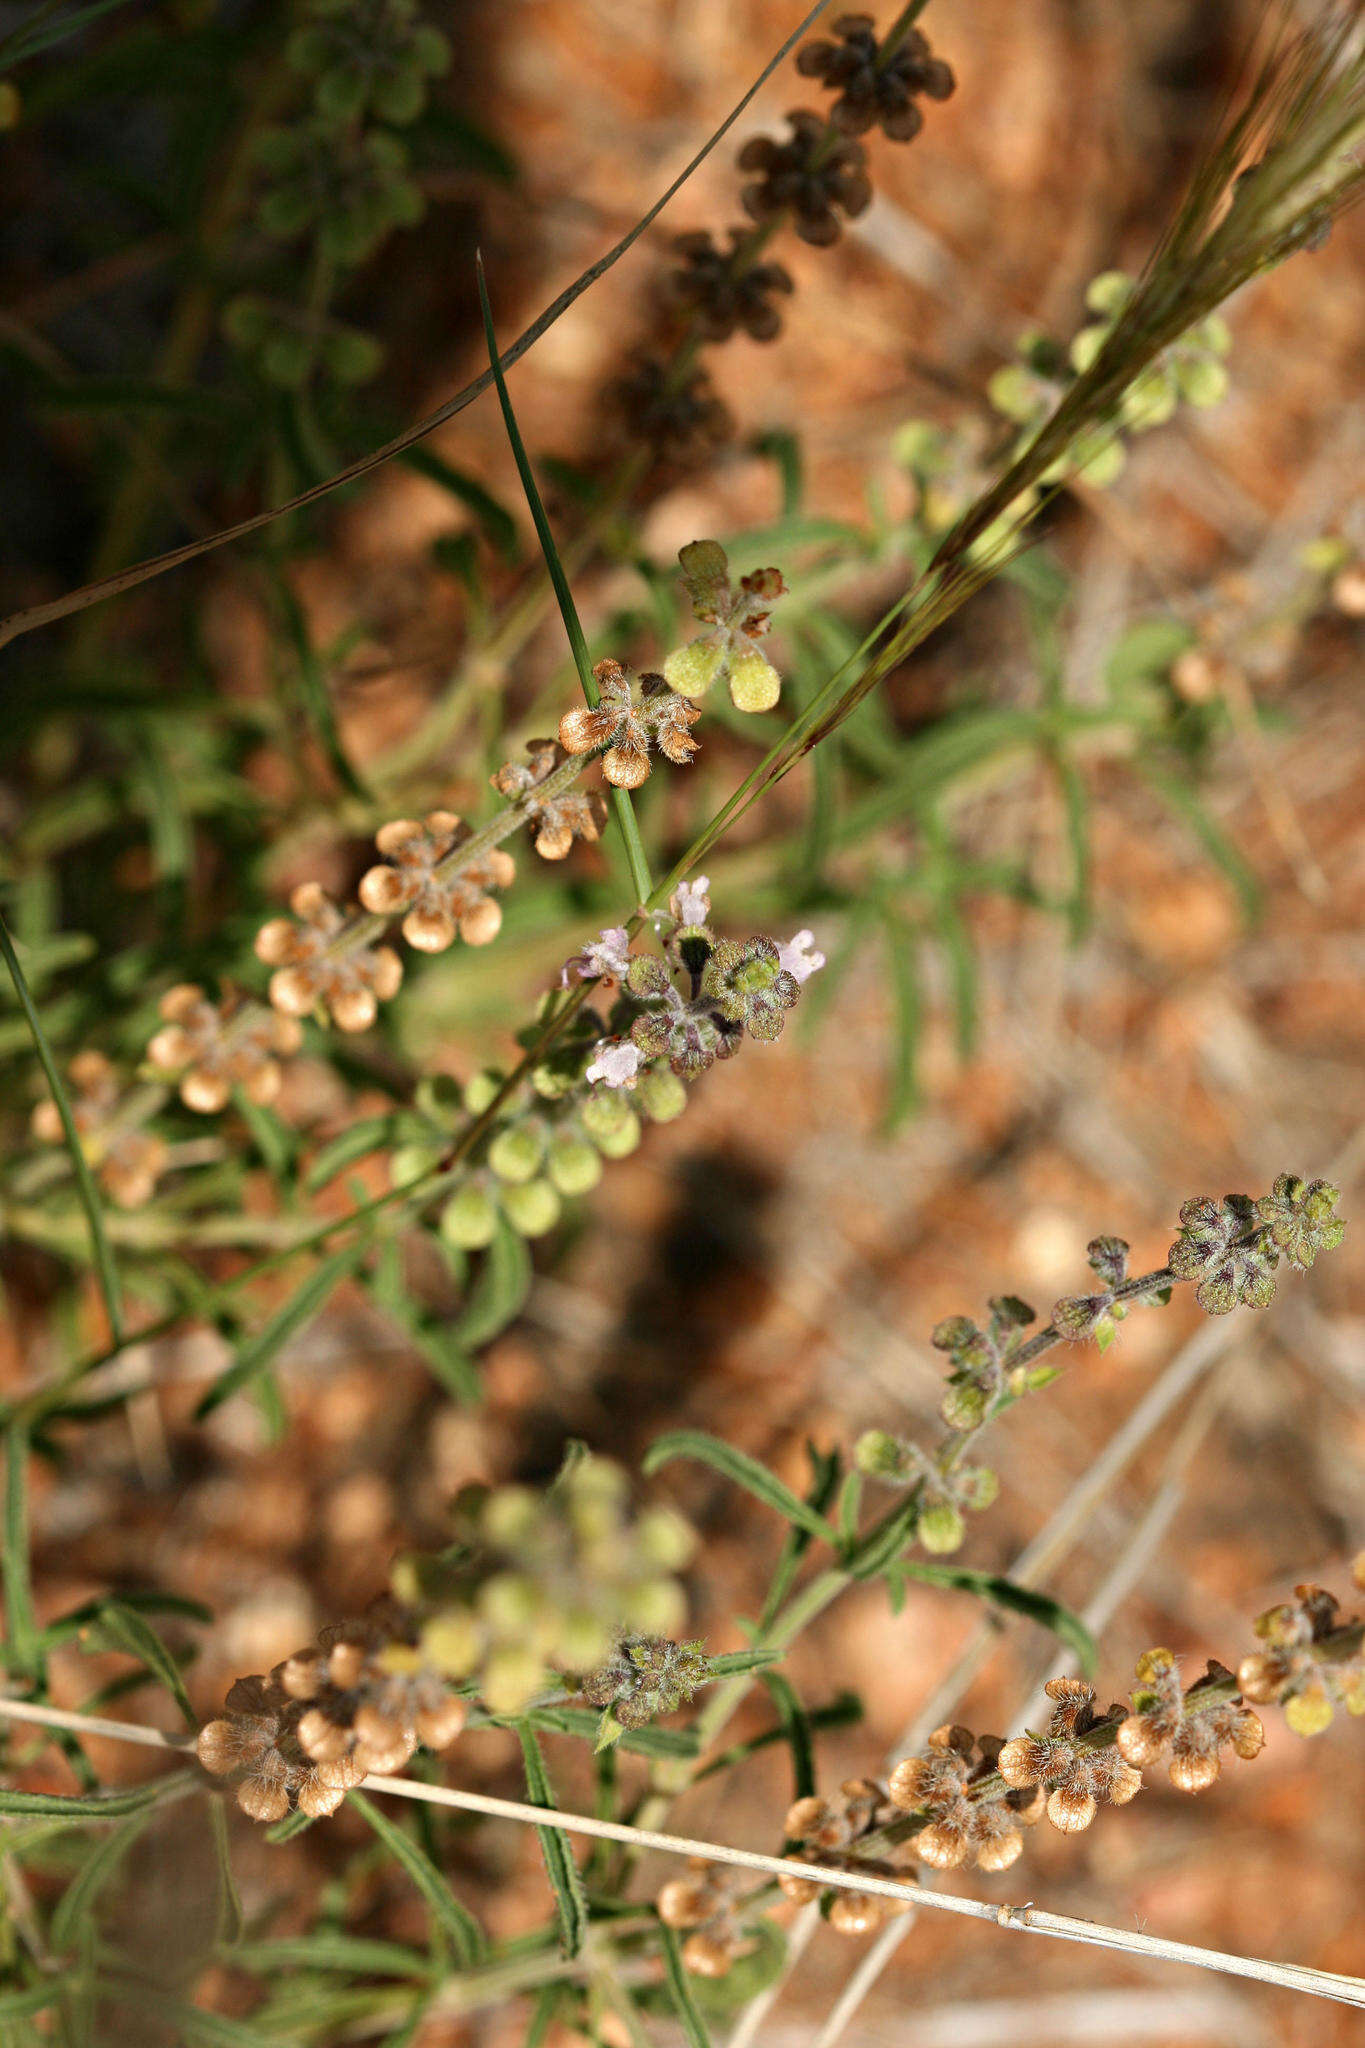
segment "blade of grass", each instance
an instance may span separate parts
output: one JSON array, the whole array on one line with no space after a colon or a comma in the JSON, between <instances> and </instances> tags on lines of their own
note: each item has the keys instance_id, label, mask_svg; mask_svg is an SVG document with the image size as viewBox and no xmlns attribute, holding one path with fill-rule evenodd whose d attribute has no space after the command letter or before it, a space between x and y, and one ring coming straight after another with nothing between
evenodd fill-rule
<instances>
[{"instance_id":1,"label":"blade of grass","mask_svg":"<svg viewBox=\"0 0 1365 2048\"><path fill-rule=\"evenodd\" d=\"M689 2048L712 2048L710 2033L696 2003L690 1978L682 1960L680 1943L674 1929L661 1923L661 1953L664 1964L666 1989Z\"/></svg>"},{"instance_id":2,"label":"blade of grass","mask_svg":"<svg viewBox=\"0 0 1365 2048\"><path fill-rule=\"evenodd\" d=\"M119 1281L94 1180L83 1152L70 1101L3 917L0 915L0 948L29 1028L39 1060L61 1120L65 1141L71 1157L79 1197L91 1235L93 1257L114 1340L122 1344L124 1327Z\"/></svg>"},{"instance_id":3,"label":"blade of grass","mask_svg":"<svg viewBox=\"0 0 1365 2048\"><path fill-rule=\"evenodd\" d=\"M365 1248L361 1242L344 1248L322 1263L260 1331L244 1345L235 1361L215 1382L195 1408L195 1420L200 1420L266 1370L282 1347L322 1306L335 1287L358 1265Z\"/></svg>"},{"instance_id":4,"label":"blade of grass","mask_svg":"<svg viewBox=\"0 0 1365 2048\"><path fill-rule=\"evenodd\" d=\"M11 1668L23 1675L37 1675L41 1665L38 1636L32 1602L27 1493L28 1431L16 1422L6 1434L6 1488L2 1568L6 1616L6 1633Z\"/></svg>"},{"instance_id":5,"label":"blade of grass","mask_svg":"<svg viewBox=\"0 0 1365 2048\"><path fill-rule=\"evenodd\" d=\"M513 410L498 349L482 256L476 255L478 291L491 369L496 385L504 423L585 696L589 705L595 707L600 700L587 644L558 549ZM624 844L637 903L646 903L654 886L629 791L612 788L612 804Z\"/></svg>"}]
</instances>

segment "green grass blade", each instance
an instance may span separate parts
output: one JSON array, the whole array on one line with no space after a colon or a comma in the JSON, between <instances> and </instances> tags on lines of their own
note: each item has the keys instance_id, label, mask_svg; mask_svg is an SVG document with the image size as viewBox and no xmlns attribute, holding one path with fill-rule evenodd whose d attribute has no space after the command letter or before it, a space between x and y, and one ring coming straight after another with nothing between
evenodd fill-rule
<instances>
[{"instance_id":1,"label":"green grass blade","mask_svg":"<svg viewBox=\"0 0 1365 2048\"><path fill-rule=\"evenodd\" d=\"M40 1644L32 1602L27 1490L28 1431L17 1422L9 1428L6 1438L6 1485L2 1568L6 1615L5 1633L11 1669L21 1674L36 1675L40 1667Z\"/></svg>"},{"instance_id":2,"label":"green grass blade","mask_svg":"<svg viewBox=\"0 0 1365 2048\"><path fill-rule=\"evenodd\" d=\"M82 1148L65 1087L5 923L0 916L0 952L4 958L58 1112L74 1170L79 1198L85 1213L91 1237L94 1261L115 1342L122 1343L124 1330L120 1288L96 1187Z\"/></svg>"},{"instance_id":3,"label":"green grass blade","mask_svg":"<svg viewBox=\"0 0 1365 2048\"><path fill-rule=\"evenodd\" d=\"M651 1445L642 1463L642 1471L649 1476L675 1458L684 1457L705 1464L776 1511L793 1526L837 1549L839 1536L826 1517L800 1498L763 1464L733 1446L702 1431L685 1429L666 1433Z\"/></svg>"},{"instance_id":4,"label":"green grass blade","mask_svg":"<svg viewBox=\"0 0 1365 2048\"><path fill-rule=\"evenodd\" d=\"M507 433L582 686L588 704L595 707L599 696L586 641L569 584L510 400L498 347L481 255L476 258L478 288L489 357ZM653 885L629 790L612 788L612 801L628 860L637 903L647 902Z\"/></svg>"}]
</instances>

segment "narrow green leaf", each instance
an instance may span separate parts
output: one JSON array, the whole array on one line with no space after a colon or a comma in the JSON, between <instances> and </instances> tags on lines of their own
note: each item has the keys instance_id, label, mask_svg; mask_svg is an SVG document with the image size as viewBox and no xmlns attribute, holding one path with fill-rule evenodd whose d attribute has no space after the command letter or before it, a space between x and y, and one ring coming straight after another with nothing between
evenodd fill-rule
<instances>
[{"instance_id":1,"label":"narrow green leaf","mask_svg":"<svg viewBox=\"0 0 1365 2048\"><path fill-rule=\"evenodd\" d=\"M391 1113L358 1120L320 1149L310 1165L304 1179L305 1191L317 1192L341 1171L365 1157L396 1142L401 1119Z\"/></svg>"},{"instance_id":2,"label":"narrow green leaf","mask_svg":"<svg viewBox=\"0 0 1365 2048\"><path fill-rule=\"evenodd\" d=\"M713 1755L696 1773L693 1782L699 1783L703 1779L732 1768L755 1753L785 1740L785 1730L779 1725L768 1728ZM807 1718L812 1730L842 1727L858 1723L863 1719L863 1706L858 1696L852 1693L843 1693L824 1705L807 1711Z\"/></svg>"},{"instance_id":3,"label":"narrow green leaf","mask_svg":"<svg viewBox=\"0 0 1365 2048\"><path fill-rule=\"evenodd\" d=\"M543 1985L536 1996L531 2019L522 2048L543 2048L561 2005L567 1994L567 1987L557 1982Z\"/></svg>"},{"instance_id":4,"label":"narrow green leaf","mask_svg":"<svg viewBox=\"0 0 1365 2048\"><path fill-rule=\"evenodd\" d=\"M888 905L883 914L888 980L892 997L894 1024L886 1102L881 1123L888 1134L899 1129L918 1106L920 1095L917 1068L923 1013L916 937L897 910Z\"/></svg>"},{"instance_id":5,"label":"narrow green leaf","mask_svg":"<svg viewBox=\"0 0 1365 2048\"><path fill-rule=\"evenodd\" d=\"M235 1949L231 1959L233 1966L264 1974L287 1969L317 1969L425 1980L431 1973L431 1959L419 1951L399 1943L351 1935L336 1928L299 1936L244 1942Z\"/></svg>"},{"instance_id":6,"label":"narrow green leaf","mask_svg":"<svg viewBox=\"0 0 1365 2048\"><path fill-rule=\"evenodd\" d=\"M153 1818L152 1809L145 1809L127 1820L91 1851L54 1909L50 1925L51 1944L56 1952L62 1953L72 1946L83 1923L91 1914L100 1893Z\"/></svg>"},{"instance_id":7,"label":"narrow green leaf","mask_svg":"<svg viewBox=\"0 0 1365 2048\"><path fill-rule=\"evenodd\" d=\"M0 948L27 1022L34 1046L59 1114L76 1181L77 1190L90 1233L94 1261L115 1343L123 1343L124 1330L120 1286L95 1183L83 1151L66 1089L4 921L0 915Z\"/></svg>"},{"instance_id":8,"label":"narrow green leaf","mask_svg":"<svg viewBox=\"0 0 1365 2048\"><path fill-rule=\"evenodd\" d=\"M1242 917L1247 924L1254 923L1262 909L1263 889L1258 876L1212 816L1195 787L1182 775L1156 770L1138 760L1134 769L1165 803L1187 826L1225 876L1237 897Z\"/></svg>"},{"instance_id":9,"label":"narrow green leaf","mask_svg":"<svg viewBox=\"0 0 1365 2048\"><path fill-rule=\"evenodd\" d=\"M772 1698L778 1712L782 1734L791 1752L794 1788L793 1800L813 1796L816 1788L814 1750L810 1720L795 1690L786 1679L776 1672L763 1673L762 1682Z\"/></svg>"},{"instance_id":10,"label":"narrow green leaf","mask_svg":"<svg viewBox=\"0 0 1365 2048\"><path fill-rule=\"evenodd\" d=\"M797 1528L833 1546L838 1546L837 1533L825 1517L791 1491L780 1479L752 1457L719 1439L697 1430L686 1429L667 1433L652 1444L643 1461L643 1471L650 1475L675 1458L689 1458L704 1464L745 1489Z\"/></svg>"},{"instance_id":11,"label":"narrow green leaf","mask_svg":"<svg viewBox=\"0 0 1365 2048\"><path fill-rule=\"evenodd\" d=\"M199 1721L185 1688L178 1665L166 1647L139 1613L119 1601L108 1601L101 1604L99 1615L99 1631L109 1638L112 1646L125 1651L137 1659L172 1695L189 1729L197 1730Z\"/></svg>"},{"instance_id":12,"label":"narrow green leaf","mask_svg":"<svg viewBox=\"0 0 1365 2048\"><path fill-rule=\"evenodd\" d=\"M723 1654L707 1660L705 1683L724 1678L764 1670L779 1661L781 1652L768 1650L754 1650Z\"/></svg>"},{"instance_id":13,"label":"narrow green leaf","mask_svg":"<svg viewBox=\"0 0 1365 2048\"><path fill-rule=\"evenodd\" d=\"M1052 1597L1020 1585L1001 1575L957 1566L922 1563L917 1560L903 1560L900 1569L906 1574L922 1582L966 1591L1037 1623L1066 1643L1075 1653L1083 1675L1091 1679L1098 1669L1098 1649L1093 1637L1079 1616Z\"/></svg>"},{"instance_id":14,"label":"narrow green leaf","mask_svg":"<svg viewBox=\"0 0 1365 2048\"><path fill-rule=\"evenodd\" d=\"M452 1341L470 1351L478 1350L517 1318L529 1293L532 1275L531 1255L525 1241L500 1217L495 1236L485 1252L467 1303L451 1331Z\"/></svg>"},{"instance_id":15,"label":"narrow green leaf","mask_svg":"<svg viewBox=\"0 0 1365 2048\"><path fill-rule=\"evenodd\" d=\"M342 1249L323 1262L255 1336L243 1345L234 1363L217 1379L195 1408L195 1420L200 1420L270 1367L279 1350L319 1311L336 1286L357 1268L366 1246L358 1242Z\"/></svg>"},{"instance_id":16,"label":"narrow green leaf","mask_svg":"<svg viewBox=\"0 0 1365 2048\"><path fill-rule=\"evenodd\" d=\"M119 1819L160 1803L173 1790L181 1792L193 1781L187 1772L124 1792L63 1795L21 1792L0 1788L0 1816L50 1816L71 1824Z\"/></svg>"},{"instance_id":17,"label":"narrow green leaf","mask_svg":"<svg viewBox=\"0 0 1365 2048\"><path fill-rule=\"evenodd\" d=\"M546 1826L537 1830L546 1871L554 1895L559 1917L561 1950L567 1960L577 1956L582 1950L588 1927L588 1906L577 1865L564 1832ZM528 1802L539 1807L554 1808L558 1803L534 1732L523 1723L519 1728L525 1766Z\"/></svg>"},{"instance_id":18,"label":"narrow green leaf","mask_svg":"<svg viewBox=\"0 0 1365 2048\"><path fill-rule=\"evenodd\" d=\"M772 429L758 435L753 444L756 452L772 459L777 466L782 488L782 519L788 519L800 516L804 486L802 454L798 438L788 431Z\"/></svg>"},{"instance_id":19,"label":"narrow green leaf","mask_svg":"<svg viewBox=\"0 0 1365 2048\"><path fill-rule=\"evenodd\" d=\"M272 568L271 583L294 652L300 700L305 715L342 790L365 801L369 793L345 751L338 728L326 668L313 645L307 616L288 580L278 568Z\"/></svg>"},{"instance_id":20,"label":"narrow green leaf","mask_svg":"<svg viewBox=\"0 0 1365 2048\"><path fill-rule=\"evenodd\" d=\"M499 500L480 483L426 446L416 446L403 452L399 459L408 467L444 489L471 512L488 540L504 561L510 564L517 562L520 551L515 520Z\"/></svg>"},{"instance_id":21,"label":"narrow green leaf","mask_svg":"<svg viewBox=\"0 0 1365 2048\"><path fill-rule=\"evenodd\" d=\"M482 1957L485 1945L482 1930L468 1909L457 1899L439 1869L413 1839L363 1792L353 1791L348 1795L348 1804L360 1811L391 1857L401 1865L429 1907L434 1925L449 1941L461 1967L469 1968Z\"/></svg>"},{"instance_id":22,"label":"narrow green leaf","mask_svg":"<svg viewBox=\"0 0 1365 2048\"><path fill-rule=\"evenodd\" d=\"M691 1980L682 1960L680 1943L675 1930L660 1922L661 1953L664 1965L666 1989L689 2048L711 2048L711 2036L695 2000Z\"/></svg>"},{"instance_id":23,"label":"narrow green leaf","mask_svg":"<svg viewBox=\"0 0 1365 2048\"><path fill-rule=\"evenodd\" d=\"M589 652L568 581L513 410L498 349L482 258L476 257L478 288L488 351L505 426L585 696L590 705L597 705L598 695ZM637 901L642 904L648 902L654 886L629 791L612 787L611 797L626 853Z\"/></svg>"},{"instance_id":24,"label":"narrow green leaf","mask_svg":"<svg viewBox=\"0 0 1365 2048\"><path fill-rule=\"evenodd\" d=\"M17 1674L36 1675L39 1668L39 1640L33 1608L27 1496L28 1431L20 1421L13 1421L6 1432L6 1482L3 1555L0 1559L6 1608L6 1636L11 1667Z\"/></svg>"},{"instance_id":25,"label":"narrow green leaf","mask_svg":"<svg viewBox=\"0 0 1365 2048\"><path fill-rule=\"evenodd\" d=\"M245 1917L231 1864L230 1845L226 1799L216 1794L209 1798L208 1804L218 1883L216 1943L219 1948L232 1949L240 1943L245 1925Z\"/></svg>"},{"instance_id":26,"label":"narrow green leaf","mask_svg":"<svg viewBox=\"0 0 1365 2048\"><path fill-rule=\"evenodd\" d=\"M63 1988L60 1984L52 1983L23 1990L0 1990L0 2021L7 2024L38 2014L57 2001Z\"/></svg>"}]
</instances>

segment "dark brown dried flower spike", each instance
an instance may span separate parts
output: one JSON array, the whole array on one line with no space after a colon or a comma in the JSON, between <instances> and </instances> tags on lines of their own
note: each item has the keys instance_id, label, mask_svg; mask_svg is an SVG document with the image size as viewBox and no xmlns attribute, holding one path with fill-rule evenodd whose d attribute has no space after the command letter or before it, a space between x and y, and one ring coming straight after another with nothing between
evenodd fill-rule
<instances>
[{"instance_id":1,"label":"dark brown dried flower spike","mask_svg":"<svg viewBox=\"0 0 1365 2048\"><path fill-rule=\"evenodd\" d=\"M781 318L774 296L793 292L793 282L786 268L775 262L746 262L736 257L750 231L730 230L731 251L724 254L707 230L681 235L674 244L677 254L685 259L683 268L672 275L671 286L676 301L691 314L703 339L713 342L727 341L739 327L755 341L770 341L780 332Z\"/></svg>"},{"instance_id":2,"label":"dark brown dried flower spike","mask_svg":"<svg viewBox=\"0 0 1365 2048\"><path fill-rule=\"evenodd\" d=\"M638 355L628 373L609 386L608 397L634 442L643 444L664 460L680 463L698 460L729 437L734 426L729 412L715 392L707 372L699 370L679 375L671 366L650 356Z\"/></svg>"},{"instance_id":3,"label":"dark brown dried flower spike","mask_svg":"<svg viewBox=\"0 0 1365 2048\"><path fill-rule=\"evenodd\" d=\"M803 46L797 60L797 70L840 92L829 113L833 123L847 135L861 135L878 124L891 140L910 141L923 127L923 115L915 100L918 95L942 102L952 95L956 83L949 65L933 56L924 34L912 28L887 52L879 45L872 15L854 14L841 17L833 25L834 40L818 40Z\"/></svg>"},{"instance_id":4,"label":"dark brown dried flower spike","mask_svg":"<svg viewBox=\"0 0 1365 2048\"><path fill-rule=\"evenodd\" d=\"M814 113L800 109L787 115L792 138L783 145L768 137L755 137L740 151L739 169L760 174L744 187L741 196L746 211L760 224L790 212L797 235L815 246L831 246L841 233L840 211L850 219L859 216L871 202L872 189L865 170L865 154L860 144L852 141L830 142L826 123Z\"/></svg>"}]
</instances>

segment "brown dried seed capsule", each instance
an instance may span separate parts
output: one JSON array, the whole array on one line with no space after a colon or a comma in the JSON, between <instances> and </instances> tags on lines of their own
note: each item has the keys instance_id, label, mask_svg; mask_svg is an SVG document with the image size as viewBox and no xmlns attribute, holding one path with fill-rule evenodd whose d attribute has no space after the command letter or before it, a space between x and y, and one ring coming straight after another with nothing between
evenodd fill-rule
<instances>
[{"instance_id":1,"label":"brown dried seed capsule","mask_svg":"<svg viewBox=\"0 0 1365 2048\"><path fill-rule=\"evenodd\" d=\"M1220 1763L1216 1754L1195 1751L1176 1755L1171 1760L1168 1773L1172 1786L1183 1793L1194 1794L1210 1788L1220 1774Z\"/></svg>"},{"instance_id":2,"label":"brown dried seed capsule","mask_svg":"<svg viewBox=\"0 0 1365 2048\"><path fill-rule=\"evenodd\" d=\"M915 1853L924 1862L937 1869L944 1870L957 1868L966 1860L969 1846L967 1830L961 1823L945 1819L929 1824L914 1837Z\"/></svg>"},{"instance_id":3,"label":"brown dried seed capsule","mask_svg":"<svg viewBox=\"0 0 1365 2048\"><path fill-rule=\"evenodd\" d=\"M1126 1761L1133 1766L1149 1765L1157 1761L1166 1746L1167 1737L1161 1727L1146 1714L1135 1714L1127 1717L1120 1725L1116 1734L1117 1747Z\"/></svg>"},{"instance_id":4,"label":"brown dried seed capsule","mask_svg":"<svg viewBox=\"0 0 1365 2048\"><path fill-rule=\"evenodd\" d=\"M806 1904L811 1903L820 1896L822 1888L820 1884L812 1880L782 1874L778 1879L779 1888L787 1898L798 1904Z\"/></svg>"},{"instance_id":5,"label":"brown dried seed capsule","mask_svg":"<svg viewBox=\"0 0 1365 2048\"><path fill-rule=\"evenodd\" d=\"M815 1795L797 1799L789 1809L784 1820L784 1835L789 1839L809 1839L831 1819L832 1811L828 1801Z\"/></svg>"},{"instance_id":6,"label":"brown dried seed capsule","mask_svg":"<svg viewBox=\"0 0 1365 2048\"><path fill-rule=\"evenodd\" d=\"M925 1801L927 1786L927 1775L924 1761L916 1756L903 1760L894 1767L889 1780L889 1796L893 1803L905 1811L913 1811Z\"/></svg>"},{"instance_id":7,"label":"brown dried seed capsule","mask_svg":"<svg viewBox=\"0 0 1365 2048\"><path fill-rule=\"evenodd\" d=\"M1258 1704L1274 1702L1278 1699L1287 1674L1282 1660L1276 1656L1253 1652L1242 1660L1237 1669L1237 1682L1239 1691Z\"/></svg>"},{"instance_id":8,"label":"brown dried seed capsule","mask_svg":"<svg viewBox=\"0 0 1365 2048\"><path fill-rule=\"evenodd\" d=\"M420 1710L416 1716L416 1731L423 1745L437 1751L442 1750L454 1742L464 1729L468 1715L468 1705L462 1698L452 1697L437 1706Z\"/></svg>"},{"instance_id":9,"label":"brown dried seed capsule","mask_svg":"<svg viewBox=\"0 0 1365 2048\"><path fill-rule=\"evenodd\" d=\"M694 1974L713 1979L722 1977L728 1973L734 1960L734 1950L724 1939L702 1932L689 1935L681 1950L684 1967Z\"/></svg>"},{"instance_id":10,"label":"brown dried seed capsule","mask_svg":"<svg viewBox=\"0 0 1365 2048\"><path fill-rule=\"evenodd\" d=\"M1110 1803L1120 1806L1129 1803L1143 1787L1141 1772L1124 1762L1115 1760L1111 1765L1105 1789Z\"/></svg>"},{"instance_id":11,"label":"brown dried seed capsule","mask_svg":"<svg viewBox=\"0 0 1365 2048\"><path fill-rule=\"evenodd\" d=\"M664 1924L678 1930L697 1927L710 1918L716 1910L718 1901L714 1887L707 1883L692 1879L678 1878L665 1883L658 1896L655 1908Z\"/></svg>"},{"instance_id":12,"label":"brown dried seed capsule","mask_svg":"<svg viewBox=\"0 0 1365 2048\"><path fill-rule=\"evenodd\" d=\"M1265 1741L1265 1730L1259 1716L1249 1709L1243 1709L1235 1716L1231 1738L1231 1744L1236 1754L1244 1760L1252 1760L1260 1753Z\"/></svg>"},{"instance_id":13,"label":"brown dried seed capsule","mask_svg":"<svg viewBox=\"0 0 1365 2048\"><path fill-rule=\"evenodd\" d=\"M348 1728L338 1726L319 1708L311 1708L300 1717L296 1731L300 1745L314 1762L329 1762L343 1756L351 1746L351 1734Z\"/></svg>"},{"instance_id":14,"label":"brown dried seed capsule","mask_svg":"<svg viewBox=\"0 0 1365 2048\"><path fill-rule=\"evenodd\" d=\"M283 1818L289 1812L289 1796L283 1785L260 1777L250 1777L237 1788L236 1798L239 1806L250 1818L263 1823L272 1823Z\"/></svg>"},{"instance_id":15,"label":"brown dried seed capsule","mask_svg":"<svg viewBox=\"0 0 1365 2048\"><path fill-rule=\"evenodd\" d=\"M196 1742L196 1754L201 1765L212 1774L219 1776L227 1775L239 1768L246 1759L246 1746L241 1728L231 1720L217 1719L207 1723L200 1729Z\"/></svg>"},{"instance_id":16,"label":"brown dried seed capsule","mask_svg":"<svg viewBox=\"0 0 1365 2048\"><path fill-rule=\"evenodd\" d=\"M982 1870L994 1873L1001 1872L1009 1868L1017 1861L1023 1850L1023 1836L1016 1827L996 1835L977 1847L975 1861Z\"/></svg>"},{"instance_id":17,"label":"brown dried seed capsule","mask_svg":"<svg viewBox=\"0 0 1365 2048\"><path fill-rule=\"evenodd\" d=\"M1020 1736L1006 1742L999 1755L997 1767L1006 1784L1023 1789L1039 1783L1047 1759L1047 1751L1044 1745L1027 1736Z\"/></svg>"},{"instance_id":18,"label":"brown dried seed capsule","mask_svg":"<svg viewBox=\"0 0 1365 2048\"><path fill-rule=\"evenodd\" d=\"M840 1891L830 1905L828 1917L830 1926L840 1933L849 1936L861 1936L875 1932L884 1918L883 1902L874 1896L862 1895L848 1891Z\"/></svg>"},{"instance_id":19,"label":"brown dried seed capsule","mask_svg":"<svg viewBox=\"0 0 1365 2048\"><path fill-rule=\"evenodd\" d=\"M1050 1794L1047 1803L1047 1815L1052 1824L1063 1833L1081 1832L1093 1822L1097 1809L1096 1800L1089 1794L1060 1786Z\"/></svg>"},{"instance_id":20,"label":"brown dried seed capsule","mask_svg":"<svg viewBox=\"0 0 1365 2048\"><path fill-rule=\"evenodd\" d=\"M299 1810L313 1818L327 1817L337 1810L346 1796L345 1788L331 1786L323 1778L319 1770L306 1775L297 1792L297 1803Z\"/></svg>"}]
</instances>

